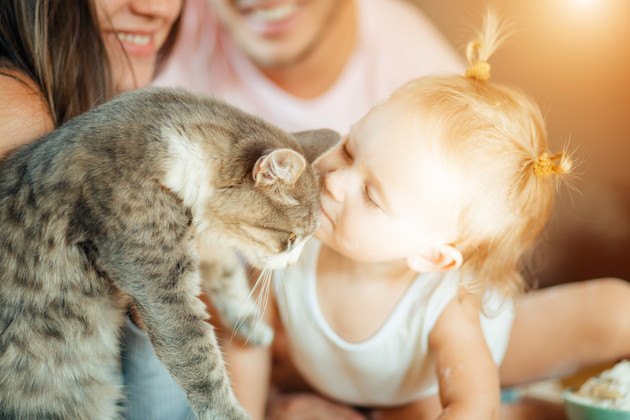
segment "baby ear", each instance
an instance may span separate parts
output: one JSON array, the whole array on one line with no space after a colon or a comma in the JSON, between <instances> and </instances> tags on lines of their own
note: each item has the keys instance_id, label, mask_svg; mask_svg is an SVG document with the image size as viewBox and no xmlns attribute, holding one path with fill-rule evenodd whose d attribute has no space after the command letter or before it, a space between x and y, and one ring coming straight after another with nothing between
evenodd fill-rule
<instances>
[{"instance_id":1,"label":"baby ear","mask_svg":"<svg viewBox=\"0 0 630 420\"><path fill-rule=\"evenodd\" d=\"M444 272L460 268L463 262L463 257L460 251L452 245L445 244L435 248L434 248L425 252L413 255L407 258L407 263L410 268L417 272Z\"/></svg>"},{"instance_id":2,"label":"baby ear","mask_svg":"<svg viewBox=\"0 0 630 420\"><path fill-rule=\"evenodd\" d=\"M311 130L292 133L293 135L304 150L305 157L309 163L313 163L316 159L332 148L340 141L341 137L337 132L329 129L320 129L316 130Z\"/></svg>"},{"instance_id":3,"label":"baby ear","mask_svg":"<svg viewBox=\"0 0 630 420\"><path fill-rule=\"evenodd\" d=\"M268 186L280 182L289 185L293 185L305 168L306 164L304 157L297 152L291 149L275 149L259 158L254 166L252 174L256 186Z\"/></svg>"}]
</instances>

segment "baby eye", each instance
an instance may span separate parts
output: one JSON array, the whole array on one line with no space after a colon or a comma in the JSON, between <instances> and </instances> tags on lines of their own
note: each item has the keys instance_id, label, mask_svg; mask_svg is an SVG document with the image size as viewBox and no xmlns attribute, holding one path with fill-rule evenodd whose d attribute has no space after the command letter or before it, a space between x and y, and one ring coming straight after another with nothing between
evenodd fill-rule
<instances>
[{"instance_id":1,"label":"baby eye","mask_svg":"<svg viewBox=\"0 0 630 420\"><path fill-rule=\"evenodd\" d=\"M363 196L365 201L368 205L369 206L377 208L381 208L380 207L375 200L371 197L368 186L366 185L365 184L363 191Z\"/></svg>"},{"instance_id":2,"label":"baby eye","mask_svg":"<svg viewBox=\"0 0 630 420\"><path fill-rule=\"evenodd\" d=\"M350 160L352 159L352 156L347 146L347 142L344 142L342 148L342 150L344 157Z\"/></svg>"}]
</instances>

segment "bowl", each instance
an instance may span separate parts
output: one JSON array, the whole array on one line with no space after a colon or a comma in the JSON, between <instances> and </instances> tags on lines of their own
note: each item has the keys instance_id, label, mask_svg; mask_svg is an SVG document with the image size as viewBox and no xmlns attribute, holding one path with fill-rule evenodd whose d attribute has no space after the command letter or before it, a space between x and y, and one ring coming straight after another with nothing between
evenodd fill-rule
<instances>
[{"instance_id":1,"label":"bowl","mask_svg":"<svg viewBox=\"0 0 630 420\"><path fill-rule=\"evenodd\" d=\"M585 398L575 394L574 392L569 390L564 392L563 395L565 411L569 420L630 420L630 411L623 410L616 408L601 406Z\"/></svg>"}]
</instances>

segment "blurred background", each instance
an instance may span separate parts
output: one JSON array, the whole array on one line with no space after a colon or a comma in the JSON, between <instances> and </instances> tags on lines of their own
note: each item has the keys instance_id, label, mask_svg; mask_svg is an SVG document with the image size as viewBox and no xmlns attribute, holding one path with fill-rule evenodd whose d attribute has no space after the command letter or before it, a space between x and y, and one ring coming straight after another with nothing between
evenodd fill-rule
<instances>
[{"instance_id":1,"label":"blurred background","mask_svg":"<svg viewBox=\"0 0 630 420\"><path fill-rule=\"evenodd\" d=\"M551 151L561 150L567 142L578 164L569 186L561 188L556 208L546 231L534 251L526 268L526 276L536 285L543 286L604 276L614 276L630 280L630 0L494 0L493 4L501 17L511 22L514 32L491 59L493 81L516 85L532 96L538 103L546 116ZM409 0L421 8L458 50L463 52L487 5L488 0ZM422 40L409 40L416 43Z\"/></svg>"}]
</instances>

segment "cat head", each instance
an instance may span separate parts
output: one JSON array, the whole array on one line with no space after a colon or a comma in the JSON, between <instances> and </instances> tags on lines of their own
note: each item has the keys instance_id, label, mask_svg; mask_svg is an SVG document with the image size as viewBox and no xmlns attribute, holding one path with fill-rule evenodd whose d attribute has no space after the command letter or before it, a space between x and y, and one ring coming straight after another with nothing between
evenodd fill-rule
<instances>
[{"instance_id":1,"label":"cat head","mask_svg":"<svg viewBox=\"0 0 630 420\"><path fill-rule=\"evenodd\" d=\"M224 164L216 171L212 195L207 200L206 212L208 225L213 234L235 246L251 263L259 268L282 268L298 259L305 242L315 231L318 226L320 206L319 201L320 185L312 163L338 142L340 137L335 131L323 129L290 134L279 131L261 133L239 142L238 147L232 149L232 158L223 160Z\"/></svg>"}]
</instances>

